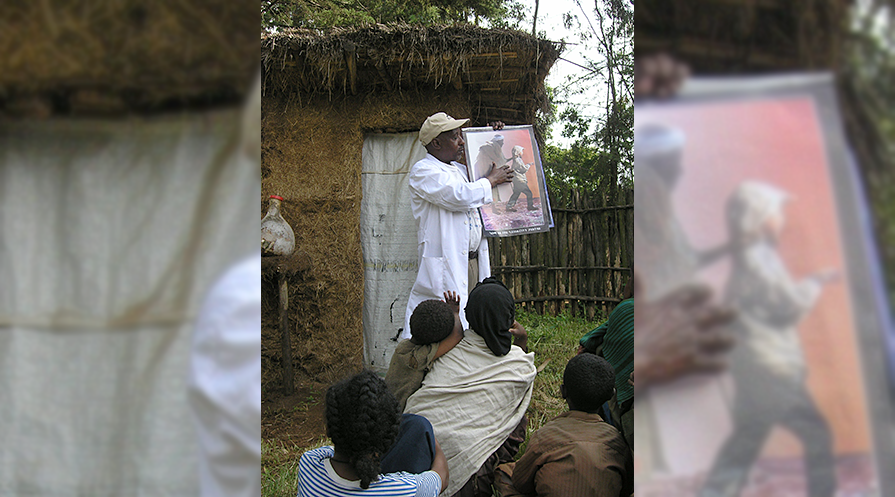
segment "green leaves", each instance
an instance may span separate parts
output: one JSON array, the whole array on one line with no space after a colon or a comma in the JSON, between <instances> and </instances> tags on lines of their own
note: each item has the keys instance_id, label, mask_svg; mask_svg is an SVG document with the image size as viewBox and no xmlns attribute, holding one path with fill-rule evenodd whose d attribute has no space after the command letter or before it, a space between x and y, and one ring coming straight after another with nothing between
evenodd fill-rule
<instances>
[{"instance_id":1,"label":"green leaves","mask_svg":"<svg viewBox=\"0 0 895 497\"><path fill-rule=\"evenodd\" d=\"M268 30L292 27L319 29L364 25L378 23L404 23L425 25L438 23L473 22L477 24L484 22L493 27L518 27L525 14L523 3L512 0L261 0L262 26Z\"/></svg>"}]
</instances>

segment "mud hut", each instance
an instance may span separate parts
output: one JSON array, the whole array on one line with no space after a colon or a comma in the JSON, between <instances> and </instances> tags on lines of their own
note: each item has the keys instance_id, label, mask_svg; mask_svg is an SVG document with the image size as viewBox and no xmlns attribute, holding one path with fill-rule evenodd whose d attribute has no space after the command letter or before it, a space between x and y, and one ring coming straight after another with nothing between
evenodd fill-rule
<instances>
[{"instance_id":1,"label":"mud hut","mask_svg":"<svg viewBox=\"0 0 895 497\"><path fill-rule=\"evenodd\" d=\"M0 366L3 383L0 399L8 422L0 426L5 455L0 466L0 495L199 495L197 439L187 399L187 382L196 317L209 288L227 267L257 249L258 143L260 113L243 114L243 101L259 75L258 6L243 2L108 0L92 1L41 1L0 3L0 282L0 340L6 352Z\"/></svg>"},{"instance_id":2,"label":"mud hut","mask_svg":"<svg viewBox=\"0 0 895 497\"><path fill-rule=\"evenodd\" d=\"M75 115L80 117L137 115L232 105L240 103L253 81L258 65L259 42L257 38L259 13L256 6L220 4L206 0L179 2L168 0L153 2L128 0L92 2L4 2L0 7L0 54L0 111L9 116Z\"/></svg>"},{"instance_id":3,"label":"mud hut","mask_svg":"<svg viewBox=\"0 0 895 497\"><path fill-rule=\"evenodd\" d=\"M394 136L410 148L425 117L439 111L471 119L470 125L482 126L495 119L510 124L531 124L547 103L544 80L562 47L517 31L478 28L473 26L423 27L379 25L322 32L299 30L263 35L262 186L263 199L272 194L284 196L285 217L297 234L297 247L311 257L311 269L292 278L291 339L296 375L326 383L363 364L365 328L370 326L365 301L365 269L416 277L416 258L385 263L367 258L362 248L361 212L372 190L388 191L395 203L408 196L406 186L373 187L370 179L405 177L408 169L374 173L362 165L381 141L386 148ZM264 309L262 354L265 397L283 383L280 343L276 328L276 295L270 285L263 292ZM409 283L402 298L376 305L393 323L402 322ZM400 233L416 251L415 228ZM366 365L383 368L381 354L377 362ZM410 149L402 149L406 162ZM367 341L367 349L380 346Z\"/></svg>"}]
</instances>

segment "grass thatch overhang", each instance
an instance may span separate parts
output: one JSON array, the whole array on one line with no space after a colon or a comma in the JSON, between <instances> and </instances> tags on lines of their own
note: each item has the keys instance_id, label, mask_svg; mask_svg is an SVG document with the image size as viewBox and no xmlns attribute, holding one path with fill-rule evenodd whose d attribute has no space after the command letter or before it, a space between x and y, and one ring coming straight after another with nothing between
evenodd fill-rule
<instances>
[{"instance_id":1,"label":"grass thatch overhang","mask_svg":"<svg viewBox=\"0 0 895 497\"><path fill-rule=\"evenodd\" d=\"M260 62L259 37L260 13L258 4L250 2L222 2L214 0L3 0L0 4L0 99L0 114L15 117L46 117L52 115L110 115L157 112L196 107L216 107L236 104L242 100L256 77Z\"/></svg>"},{"instance_id":2,"label":"grass thatch overhang","mask_svg":"<svg viewBox=\"0 0 895 497\"><path fill-rule=\"evenodd\" d=\"M895 165L888 142L879 126L880 101L872 91L867 91L848 66L849 43L853 41L849 34L855 0L639 0L635 14L635 54L640 55L663 51L673 54L687 63L695 74L754 74L758 73L827 70L836 73L843 117L849 140L858 158L866 183L878 182L881 174L889 178ZM895 0L877 0L878 4L888 6L890 12L895 12Z\"/></svg>"},{"instance_id":3,"label":"grass thatch overhang","mask_svg":"<svg viewBox=\"0 0 895 497\"><path fill-rule=\"evenodd\" d=\"M635 12L635 54L663 51L673 53L689 63L695 73L705 74L834 69L838 67L842 38L852 0L639 0Z\"/></svg>"},{"instance_id":4,"label":"grass thatch overhang","mask_svg":"<svg viewBox=\"0 0 895 497\"><path fill-rule=\"evenodd\" d=\"M375 25L361 28L338 28L327 31L295 30L262 35L262 56L265 96L290 99L327 98L349 95L400 92L426 92L442 88L465 92L473 110L472 123L484 126L488 120L499 117L510 124L533 123L537 109L547 110L549 105L543 81L562 50L562 44L536 38L520 31L482 28L469 25L439 26Z\"/></svg>"}]
</instances>

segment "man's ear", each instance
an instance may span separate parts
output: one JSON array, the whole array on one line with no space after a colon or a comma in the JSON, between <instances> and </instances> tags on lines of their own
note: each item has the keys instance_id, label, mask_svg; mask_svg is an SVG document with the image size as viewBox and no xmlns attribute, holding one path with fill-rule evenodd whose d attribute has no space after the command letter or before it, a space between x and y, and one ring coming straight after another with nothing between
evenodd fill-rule
<instances>
[{"instance_id":1,"label":"man's ear","mask_svg":"<svg viewBox=\"0 0 895 497\"><path fill-rule=\"evenodd\" d=\"M566 399L567 399L566 388L565 390L564 384L561 384L560 387L561 398Z\"/></svg>"},{"instance_id":2,"label":"man's ear","mask_svg":"<svg viewBox=\"0 0 895 497\"><path fill-rule=\"evenodd\" d=\"M431 145L434 150L439 150L442 148L439 139L439 137L436 137L431 140L429 145Z\"/></svg>"}]
</instances>

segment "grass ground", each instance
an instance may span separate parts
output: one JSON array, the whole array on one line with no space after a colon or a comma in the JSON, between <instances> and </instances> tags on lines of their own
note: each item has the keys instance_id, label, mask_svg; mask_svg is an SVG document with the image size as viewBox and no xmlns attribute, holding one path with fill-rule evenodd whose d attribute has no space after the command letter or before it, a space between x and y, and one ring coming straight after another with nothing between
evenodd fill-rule
<instances>
[{"instance_id":1,"label":"grass ground","mask_svg":"<svg viewBox=\"0 0 895 497\"><path fill-rule=\"evenodd\" d=\"M536 378L531 402L527 412L529 420L527 441L531 434L549 420L567 409L559 391L566 362L576 353L578 340L584 333L597 326L600 320L590 321L564 314L554 317L519 311L516 319L526 327L529 337L529 350L535 352L535 365L541 370ZM297 467L300 456L306 450L329 444L328 440L322 432L317 438L309 438L313 442L305 444L285 442L274 438L270 439L262 438L262 496L267 497L293 497L297 491ZM322 396L318 396L315 401L322 402ZM520 455L526 450L523 444Z\"/></svg>"}]
</instances>

